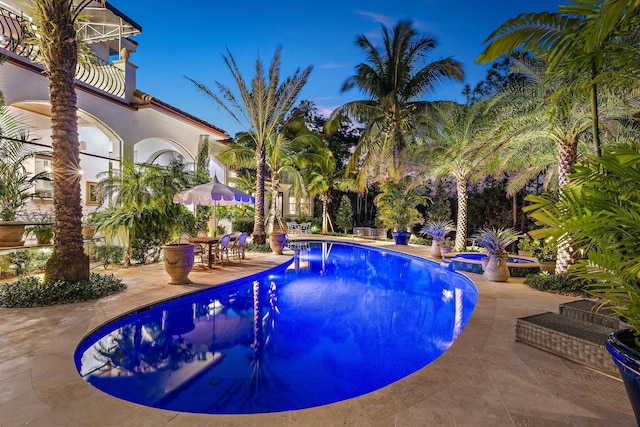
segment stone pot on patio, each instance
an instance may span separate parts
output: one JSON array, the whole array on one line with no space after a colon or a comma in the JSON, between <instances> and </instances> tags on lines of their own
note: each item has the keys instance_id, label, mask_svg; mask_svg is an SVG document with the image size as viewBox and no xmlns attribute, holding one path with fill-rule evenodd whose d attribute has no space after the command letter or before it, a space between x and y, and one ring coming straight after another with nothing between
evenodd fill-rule
<instances>
[{"instance_id":1,"label":"stone pot on patio","mask_svg":"<svg viewBox=\"0 0 640 427\"><path fill-rule=\"evenodd\" d=\"M165 269L171 278L168 284L186 284L191 282L188 276L192 269L194 261L194 246L191 242L187 244L168 244L163 246L163 257Z\"/></svg>"},{"instance_id":2,"label":"stone pot on patio","mask_svg":"<svg viewBox=\"0 0 640 427\"><path fill-rule=\"evenodd\" d=\"M283 255L283 250L286 243L286 233L272 233L269 240L270 246L273 252L279 255Z\"/></svg>"},{"instance_id":3,"label":"stone pot on patio","mask_svg":"<svg viewBox=\"0 0 640 427\"><path fill-rule=\"evenodd\" d=\"M488 254L488 258L483 258L481 262L484 271L483 276L489 280L499 282L504 282L508 280L510 276L510 273L507 264L506 265L507 254Z\"/></svg>"},{"instance_id":4,"label":"stone pot on patio","mask_svg":"<svg viewBox=\"0 0 640 427\"><path fill-rule=\"evenodd\" d=\"M634 336L631 329L624 329L613 332L608 338L607 347L608 351L612 354L614 363L616 364L620 372L624 382L628 397L635 415L638 425L640 425L640 351L635 344Z\"/></svg>"},{"instance_id":5,"label":"stone pot on patio","mask_svg":"<svg viewBox=\"0 0 640 427\"><path fill-rule=\"evenodd\" d=\"M23 246L25 242L23 239L23 235L25 231L25 223L20 221L0 221L0 247L4 247Z\"/></svg>"}]
</instances>

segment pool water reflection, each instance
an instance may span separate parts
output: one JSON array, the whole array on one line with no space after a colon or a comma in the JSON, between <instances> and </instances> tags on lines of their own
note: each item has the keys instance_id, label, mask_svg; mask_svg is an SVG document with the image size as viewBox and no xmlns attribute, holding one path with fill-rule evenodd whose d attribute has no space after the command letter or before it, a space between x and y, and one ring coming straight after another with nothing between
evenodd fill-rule
<instances>
[{"instance_id":1,"label":"pool water reflection","mask_svg":"<svg viewBox=\"0 0 640 427\"><path fill-rule=\"evenodd\" d=\"M177 411L217 414L274 412L318 406L358 396L385 386L406 376L430 363L450 346L469 320L477 299L477 289L467 278L423 259L360 245L311 241L299 244L294 260L276 268L218 287L140 309L136 313L117 319L88 336L78 347L75 358L78 371L92 385L114 396L144 405Z\"/></svg>"}]
</instances>

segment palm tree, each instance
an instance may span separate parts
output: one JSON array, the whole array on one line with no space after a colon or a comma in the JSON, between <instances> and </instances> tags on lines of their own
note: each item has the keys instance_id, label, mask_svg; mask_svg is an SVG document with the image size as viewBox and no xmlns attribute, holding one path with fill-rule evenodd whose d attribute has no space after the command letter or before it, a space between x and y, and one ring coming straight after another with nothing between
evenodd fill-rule
<instances>
[{"instance_id":1,"label":"palm tree","mask_svg":"<svg viewBox=\"0 0 640 427\"><path fill-rule=\"evenodd\" d=\"M255 68L256 74L249 85L245 82L232 54L227 49L227 55L222 58L231 73L239 91L239 99L229 87L217 81L215 83L220 95L216 94L203 84L187 77L191 81L204 93L209 96L235 120L242 125L249 125L248 133L255 141L256 195L253 242L261 244L267 240L264 225L264 188L266 149L267 143L278 131L283 124L286 116L293 106L299 94L306 82L312 69L311 65L303 70L297 69L292 76L280 83L280 58L281 48L277 48L266 77L262 61L258 58Z\"/></svg>"},{"instance_id":2,"label":"palm tree","mask_svg":"<svg viewBox=\"0 0 640 427\"><path fill-rule=\"evenodd\" d=\"M356 74L347 79L342 88L343 92L357 86L369 99L349 102L333 111L325 129L330 133L336 130L341 123L349 119L366 125L359 141L347 165L346 174L358 169L357 186L360 191L366 189L368 177L375 177L382 182L387 178L399 180L401 152L412 140L411 134L415 128L416 114L423 112L430 103L418 100L434 88L437 83L446 79L463 80L462 64L449 57L423 65L421 61L436 47L436 41L431 37L417 35L409 21L399 21L391 32L383 25L383 50L379 51L365 35L360 35L357 39L357 44L364 52L368 62L359 64L356 68Z\"/></svg>"},{"instance_id":3,"label":"palm tree","mask_svg":"<svg viewBox=\"0 0 640 427\"><path fill-rule=\"evenodd\" d=\"M594 44L594 31L602 27L593 21L602 22L599 16L602 5L613 2L606 0L602 0L597 4L590 0L574 0L575 5L562 5L558 14L549 12L522 14L515 18L506 21L484 41L490 43L475 61L482 63L486 63L517 50L528 52L543 56L548 62L547 75L554 77L572 77L563 86L558 88L552 106L570 109L575 98L574 93L585 88L589 89L591 109L591 120L595 155L600 155L600 140L598 102L598 82L604 80L612 81L621 80L615 76L621 61L628 65L628 56L634 57L636 62L633 66L636 71L638 50L636 46L629 46L629 37L618 37L619 33L611 32L606 38L601 31L598 35L599 42ZM627 31L626 36L633 35L634 31ZM606 19L610 24L611 18Z\"/></svg>"},{"instance_id":4,"label":"palm tree","mask_svg":"<svg viewBox=\"0 0 640 427\"><path fill-rule=\"evenodd\" d=\"M451 176L456 180L457 203L457 211L455 249L461 252L466 247L468 194L467 189L469 181L483 159L479 156L473 155L469 153L471 145L479 146L484 143L484 138L487 118L481 115L482 109L482 103L478 102L472 106L468 105L462 105L452 102L442 102L435 105L435 113L424 117L428 131L428 143L418 153L419 162L432 162L428 171L438 177Z\"/></svg>"},{"instance_id":5,"label":"palm tree","mask_svg":"<svg viewBox=\"0 0 640 427\"><path fill-rule=\"evenodd\" d=\"M321 165L328 160L324 157L326 153L319 148L323 145L319 137L305 128L301 119L293 118L278 133L271 136L267 142L265 153L265 166L270 179L271 204L267 229L271 232L275 222L280 219L276 207L280 183L291 184L293 196L299 199L308 197L303 171L313 165ZM249 132L239 134L236 143L232 144L217 157L231 167L252 167L252 158L255 152L255 136Z\"/></svg>"},{"instance_id":6,"label":"palm tree","mask_svg":"<svg viewBox=\"0 0 640 427\"><path fill-rule=\"evenodd\" d=\"M42 55L42 62L48 77L51 109L52 137L52 147L55 226L54 251L45 268L45 280L57 280L80 281L89 279L89 257L84 253L82 233L81 178L80 173L75 84L75 75L78 58L78 42L76 32L76 25L81 12L92 1L84 0L77 2L70 0L34 0L34 6L38 37L34 39Z\"/></svg>"}]
</instances>

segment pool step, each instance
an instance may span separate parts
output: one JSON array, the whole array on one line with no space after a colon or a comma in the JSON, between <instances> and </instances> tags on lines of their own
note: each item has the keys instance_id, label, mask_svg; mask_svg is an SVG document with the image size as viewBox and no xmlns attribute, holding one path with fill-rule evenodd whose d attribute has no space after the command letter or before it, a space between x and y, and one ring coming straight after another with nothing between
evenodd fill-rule
<instances>
[{"instance_id":1,"label":"pool step","mask_svg":"<svg viewBox=\"0 0 640 427\"><path fill-rule=\"evenodd\" d=\"M614 331L622 328L625 324L608 312L595 313L592 309L596 306L596 302L585 299L563 304L559 308L560 313L548 312L516 319L516 341L522 342L616 377L620 376L619 372L606 348L607 337Z\"/></svg>"}]
</instances>

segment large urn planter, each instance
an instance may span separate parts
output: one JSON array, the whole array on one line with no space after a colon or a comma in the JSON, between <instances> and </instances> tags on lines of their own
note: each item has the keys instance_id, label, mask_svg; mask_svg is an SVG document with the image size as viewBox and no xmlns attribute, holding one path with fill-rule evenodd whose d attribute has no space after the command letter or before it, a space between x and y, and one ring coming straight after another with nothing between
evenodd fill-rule
<instances>
[{"instance_id":1,"label":"large urn planter","mask_svg":"<svg viewBox=\"0 0 640 427\"><path fill-rule=\"evenodd\" d=\"M25 242L23 239L23 235L25 231L25 223L18 221L0 221L0 247L6 247L23 246Z\"/></svg>"},{"instance_id":2,"label":"large urn planter","mask_svg":"<svg viewBox=\"0 0 640 427\"><path fill-rule=\"evenodd\" d=\"M431 245L430 250L430 257L436 259L441 259L442 255L439 244L439 239L434 238Z\"/></svg>"},{"instance_id":3,"label":"large urn planter","mask_svg":"<svg viewBox=\"0 0 640 427\"><path fill-rule=\"evenodd\" d=\"M409 232L392 232L392 235L394 239L396 245L408 245L409 239L410 241L411 233Z\"/></svg>"},{"instance_id":4,"label":"large urn planter","mask_svg":"<svg viewBox=\"0 0 640 427\"><path fill-rule=\"evenodd\" d=\"M188 244L168 244L163 246L163 258L165 270L171 278L168 284L186 284L191 282L188 276L193 267L194 259L194 245L190 243Z\"/></svg>"},{"instance_id":5,"label":"large urn planter","mask_svg":"<svg viewBox=\"0 0 640 427\"><path fill-rule=\"evenodd\" d=\"M617 365L623 379L629 400L633 409L638 425L640 425L640 350L635 345L634 335L630 329L616 331L609 336L607 344L607 348L612 355L614 363Z\"/></svg>"},{"instance_id":6,"label":"large urn planter","mask_svg":"<svg viewBox=\"0 0 640 427\"><path fill-rule=\"evenodd\" d=\"M483 276L490 281L500 282L504 282L508 280L510 276L510 273L506 262L507 258L507 254L488 254L488 257L483 258L481 262L484 271Z\"/></svg>"},{"instance_id":7,"label":"large urn planter","mask_svg":"<svg viewBox=\"0 0 640 427\"><path fill-rule=\"evenodd\" d=\"M282 256L284 247L286 244L286 233L271 233L270 236L270 246L273 252Z\"/></svg>"}]
</instances>

